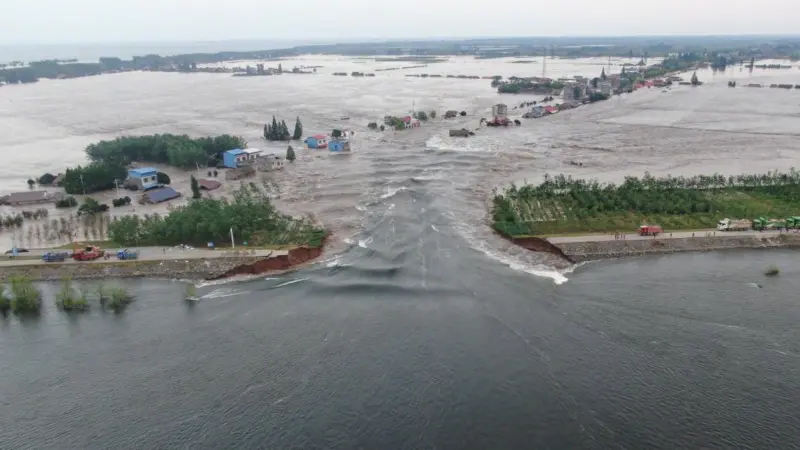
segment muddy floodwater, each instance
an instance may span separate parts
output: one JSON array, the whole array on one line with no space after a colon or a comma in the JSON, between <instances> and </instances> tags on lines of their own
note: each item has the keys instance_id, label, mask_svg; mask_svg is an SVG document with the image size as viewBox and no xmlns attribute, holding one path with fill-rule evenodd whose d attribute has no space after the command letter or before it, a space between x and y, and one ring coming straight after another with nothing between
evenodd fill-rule
<instances>
[{"instance_id":1,"label":"muddy floodwater","mask_svg":"<svg viewBox=\"0 0 800 450\"><path fill-rule=\"evenodd\" d=\"M128 73L0 88L0 192L26 190L25 179L85 162L85 145L124 134L183 133L197 136L230 133L245 136L250 146L283 154L286 147L261 140L263 124L275 116L291 125L299 115L307 135L339 128L355 131L352 155L334 155L293 144L299 157L282 172L269 175L280 209L297 214L312 214L334 232L331 248L318 264L286 276L200 287L201 302L188 309L181 301L180 285L144 281L131 285L141 298L121 317L95 311L84 317L70 318L50 307L38 320L0 322L1 440L9 448L110 448L115 447L282 448L796 448L797 409L790 400L800 395L794 251L677 255L564 267L544 256L513 247L489 231L487 209L492 190L514 182L540 182L546 172L615 181L627 175L759 172L800 166L800 90L742 87L748 83L800 83L800 69L756 70L734 67L724 72L697 71L704 85L646 89L505 129L480 129L469 139L447 137L449 128L476 129L495 103L508 103L512 117L526 112L512 107L542 96L497 94L487 80L404 77L409 73L521 76L543 75L541 59L528 64L460 58L419 68L377 72L374 78L337 77L331 73L417 65L328 56L282 61L283 67L319 65L318 74L239 78L221 74ZM437 112L440 116L411 131L371 132L365 125L413 109ZM546 76L598 76L608 60L547 60ZM786 268L778 279L765 281L761 272L768 263ZM440 115L451 108L468 114L448 121ZM628 59L612 61L611 72L617 72Z\"/></svg>"}]
</instances>

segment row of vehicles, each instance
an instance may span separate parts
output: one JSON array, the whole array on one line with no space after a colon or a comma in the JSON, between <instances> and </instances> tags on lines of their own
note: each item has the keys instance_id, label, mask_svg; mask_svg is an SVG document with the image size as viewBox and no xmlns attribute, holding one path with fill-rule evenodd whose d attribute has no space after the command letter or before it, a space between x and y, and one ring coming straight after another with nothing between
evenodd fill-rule
<instances>
[{"instance_id":1,"label":"row of vehicles","mask_svg":"<svg viewBox=\"0 0 800 450\"><path fill-rule=\"evenodd\" d=\"M754 230L759 231L768 230L791 229L800 229L800 216L793 216L783 219L771 219L764 217L760 217L752 220L748 219L732 219L726 218L718 222L717 226L717 230L722 231L741 231Z\"/></svg>"},{"instance_id":2,"label":"row of vehicles","mask_svg":"<svg viewBox=\"0 0 800 450\"><path fill-rule=\"evenodd\" d=\"M63 262L71 257L76 261L89 261L94 260L108 256L104 250L96 246L87 246L82 248L76 248L71 252L48 252L44 254L42 260L45 262ZM133 260L138 259L138 252L122 249L115 254L118 260Z\"/></svg>"}]
</instances>

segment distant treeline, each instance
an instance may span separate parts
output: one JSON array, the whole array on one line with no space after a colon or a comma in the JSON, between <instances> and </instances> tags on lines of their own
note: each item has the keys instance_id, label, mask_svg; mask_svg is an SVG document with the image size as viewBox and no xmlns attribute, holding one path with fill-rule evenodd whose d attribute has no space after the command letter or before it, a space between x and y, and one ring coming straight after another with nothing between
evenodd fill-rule
<instances>
[{"instance_id":1,"label":"distant treeline","mask_svg":"<svg viewBox=\"0 0 800 450\"><path fill-rule=\"evenodd\" d=\"M742 58L800 58L800 38L793 36L666 36L640 37L573 37L471 39L448 41L404 41L300 46L282 49L233 52L199 53L163 56L153 54L133 57L130 61L112 57L101 58L95 63L79 63L73 60L54 60L33 62L24 67L19 60L0 68L0 81L11 83L30 83L42 78L67 78L87 76L118 71L138 70L197 72L197 65L239 60L267 60L292 57L304 54L333 54L349 56L395 56L405 61L437 62L436 56L468 55L480 58L525 57L544 55L569 58L611 56L637 58L651 56L666 56L677 53L695 52L714 62L715 66L725 65L717 56Z\"/></svg>"}]
</instances>

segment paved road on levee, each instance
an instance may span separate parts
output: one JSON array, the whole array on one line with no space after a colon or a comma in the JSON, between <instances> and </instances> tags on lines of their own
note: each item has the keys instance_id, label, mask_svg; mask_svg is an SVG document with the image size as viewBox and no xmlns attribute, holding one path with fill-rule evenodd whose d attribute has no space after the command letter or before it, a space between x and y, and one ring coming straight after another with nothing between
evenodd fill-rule
<instances>
[{"instance_id":1,"label":"paved road on levee","mask_svg":"<svg viewBox=\"0 0 800 450\"><path fill-rule=\"evenodd\" d=\"M695 237L705 237L709 232L713 236L742 236L765 237L772 237L784 234L777 231L732 231L728 232L704 230L692 231L668 232L657 235L657 239L661 240L666 239L691 238L694 234ZM550 242L555 244L564 243L597 242L618 240L623 238L617 238L613 234L600 234L579 236L557 237L545 238ZM636 233L623 234L625 240L653 240L654 236L640 236Z\"/></svg>"},{"instance_id":2,"label":"paved road on levee","mask_svg":"<svg viewBox=\"0 0 800 450\"><path fill-rule=\"evenodd\" d=\"M157 261L162 260L174 260L208 258L218 258L240 256L276 256L288 253L282 250L247 250L243 247L237 256L236 250L181 249L177 248L149 247L130 248L139 252L139 260ZM35 256L37 259L23 259L13 260L6 255L0 262L0 267L5 266L36 265L44 263L40 258L47 250L33 250L29 252L20 254L21 257ZM99 264L117 262L116 253L117 249L106 250L113 256L107 260L101 258L93 261L75 261L70 258L61 263L46 263L55 265L60 264L81 264L92 263ZM70 251L68 250L54 250L58 251Z\"/></svg>"}]
</instances>

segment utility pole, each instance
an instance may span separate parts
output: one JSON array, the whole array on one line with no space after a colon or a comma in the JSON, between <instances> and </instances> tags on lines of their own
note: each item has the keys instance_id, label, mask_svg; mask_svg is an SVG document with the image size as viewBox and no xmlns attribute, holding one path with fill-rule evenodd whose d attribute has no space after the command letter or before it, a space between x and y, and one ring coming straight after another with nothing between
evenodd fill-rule
<instances>
[{"instance_id":1,"label":"utility pole","mask_svg":"<svg viewBox=\"0 0 800 450\"><path fill-rule=\"evenodd\" d=\"M546 78L546 64L547 52L547 48L545 45L543 53L542 72L542 78Z\"/></svg>"},{"instance_id":2,"label":"utility pole","mask_svg":"<svg viewBox=\"0 0 800 450\"><path fill-rule=\"evenodd\" d=\"M83 195L86 195L84 183L84 181L81 173L80 175L79 175L82 187Z\"/></svg>"},{"instance_id":3,"label":"utility pole","mask_svg":"<svg viewBox=\"0 0 800 450\"><path fill-rule=\"evenodd\" d=\"M233 250L235 247L234 236L232 226L230 229L231 247Z\"/></svg>"}]
</instances>

